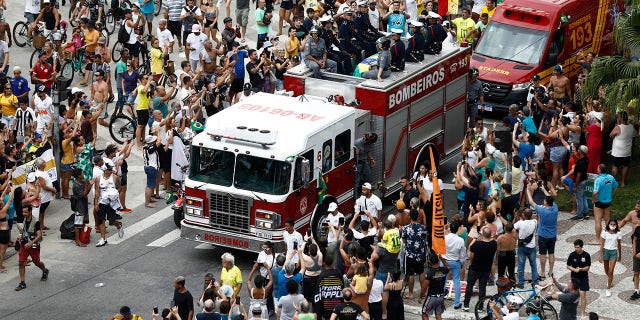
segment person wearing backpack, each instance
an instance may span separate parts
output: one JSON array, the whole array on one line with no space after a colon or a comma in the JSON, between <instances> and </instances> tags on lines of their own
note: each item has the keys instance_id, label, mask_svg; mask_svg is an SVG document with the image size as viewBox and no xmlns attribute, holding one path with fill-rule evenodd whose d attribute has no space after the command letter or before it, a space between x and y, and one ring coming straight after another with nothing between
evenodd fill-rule
<instances>
[{"instance_id":1,"label":"person wearing backpack","mask_svg":"<svg viewBox=\"0 0 640 320\"><path fill-rule=\"evenodd\" d=\"M181 12L180 19L183 25L182 44L186 49L186 57L189 57L191 49L186 45L187 41L187 37L192 33L193 25L202 23L204 17L200 9L196 4L196 0L186 0L187 5L183 7Z\"/></svg>"},{"instance_id":2,"label":"person wearing backpack","mask_svg":"<svg viewBox=\"0 0 640 320\"><path fill-rule=\"evenodd\" d=\"M514 228L518 233L518 247L517 251L518 261L518 268L517 287L521 289L524 288L525 263L528 258L530 264L533 283L537 283L538 277L536 255L536 245L535 234L537 227L537 221L532 218L533 212L532 210L527 208L519 215L520 220L514 224Z\"/></svg>"},{"instance_id":3,"label":"person wearing backpack","mask_svg":"<svg viewBox=\"0 0 640 320\"><path fill-rule=\"evenodd\" d=\"M132 11L129 9L124 9L124 17L121 28L119 29L117 38L118 42L123 43L125 47L129 50L130 55L133 59L134 65L134 69L137 69L139 63L140 47L138 43L138 36L135 31L139 27L139 23L143 20L142 19L138 19L134 22L132 18Z\"/></svg>"}]
</instances>

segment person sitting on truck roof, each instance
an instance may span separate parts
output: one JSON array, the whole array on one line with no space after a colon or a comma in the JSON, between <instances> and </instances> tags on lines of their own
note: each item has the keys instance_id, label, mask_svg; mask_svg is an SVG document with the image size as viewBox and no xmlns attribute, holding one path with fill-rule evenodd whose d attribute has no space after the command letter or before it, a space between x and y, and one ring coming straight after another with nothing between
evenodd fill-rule
<instances>
[{"instance_id":1,"label":"person sitting on truck roof","mask_svg":"<svg viewBox=\"0 0 640 320\"><path fill-rule=\"evenodd\" d=\"M389 49L390 49L390 40L386 37L382 37L376 41L379 51L377 61L372 65L377 66L377 69L370 70L363 73L362 77L366 79L377 79L377 81L382 82L384 78L388 78L391 74L390 65L390 59L391 57Z\"/></svg>"},{"instance_id":2,"label":"person sitting on truck roof","mask_svg":"<svg viewBox=\"0 0 640 320\"><path fill-rule=\"evenodd\" d=\"M434 12L429 12L427 16L426 38L425 45L425 54L439 54L442 50L442 43L446 40L447 36L447 32L441 22L443 18L438 14Z\"/></svg>"},{"instance_id":3,"label":"person sitting on truck roof","mask_svg":"<svg viewBox=\"0 0 640 320\"><path fill-rule=\"evenodd\" d=\"M323 39L319 37L319 27L315 26L310 30L311 38L306 42L303 55L306 66L312 70L314 78L321 78L320 69L325 69L329 72L335 73L337 70L337 64L334 60L327 59L327 48Z\"/></svg>"},{"instance_id":4,"label":"person sitting on truck roof","mask_svg":"<svg viewBox=\"0 0 640 320\"><path fill-rule=\"evenodd\" d=\"M340 48L344 48L333 29L333 19L328 15L326 15L319 19L322 30L321 36L328 48L333 48L327 50L327 57L331 60L336 61L338 74L351 75L353 72L353 66L351 62L351 57L349 53Z\"/></svg>"},{"instance_id":5,"label":"person sitting on truck roof","mask_svg":"<svg viewBox=\"0 0 640 320\"><path fill-rule=\"evenodd\" d=\"M390 67L391 71L403 71L405 67L405 57L406 53L405 46L404 42L400 38L402 33L402 29L394 28L390 30L392 31L391 39L393 40L393 44L390 49L391 58Z\"/></svg>"},{"instance_id":6,"label":"person sitting on truck roof","mask_svg":"<svg viewBox=\"0 0 640 320\"><path fill-rule=\"evenodd\" d=\"M423 23L413 20L410 23L410 28L413 35L408 41L408 45L405 58L409 62L418 62L424 60L424 49L425 41L421 28L422 30Z\"/></svg>"}]
</instances>

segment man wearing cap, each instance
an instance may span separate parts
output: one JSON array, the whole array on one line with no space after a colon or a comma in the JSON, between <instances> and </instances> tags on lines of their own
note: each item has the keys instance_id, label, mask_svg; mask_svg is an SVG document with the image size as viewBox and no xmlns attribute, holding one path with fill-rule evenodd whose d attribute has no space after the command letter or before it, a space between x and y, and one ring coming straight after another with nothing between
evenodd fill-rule
<instances>
[{"instance_id":1,"label":"man wearing cap","mask_svg":"<svg viewBox=\"0 0 640 320\"><path fill-rule=\"evenodd\" d=\"M425 42L423 34L421 30L423 23L419 22L415 20L411 20L410 25L412 36L408 41L408 45L405 57L406 61L411 62L419 62L424 60L424 48Z\"/></svg>"},{"instance_id":2,"label":"man wearing cap","mask_svg":"<svg viewBox=\"0 0 640 320\"><path fill-rule=\"evenodd\" d=\"M181 11L180 20L184 28L182 36L183 41L182 45L186 46L186 56L192 60L189 47L187 38L191 33L195 33L194 25L198 25L198 32L200 32L199 25L203 20L203 15L200 9L196 4L196 0L186 0L186 6L183 6Z\"/></svg>"},{"instance_id":3,"label":"man wearing cap","mask_svg":"<svg viewBox=\"0 0 640 320\"><path fill-rule=\"evenodd\" d=\"M190 63L192 70L196 70L200 63L200 55L204 48L204 42L208 39L207 35L201 33L201 26L196 23L191 26L191 33L186 36L185 47L186 45L186 54L189 58Z\"/></svg>"},{"instance_id":4,"label":"man wearing cap","mask_svg":"<svg viewBox=\"0 0 640 320\"><path fill-rule=\"evenodd\" d=\"M353 21L353 17L354 11L350 8L345 8L343 16L342 14L338 34L338 38L342 46L340 49L348 53L353 57L360 58L365 58L361 56L361 48L355 40L356 36L355 25Z\"/></svg>"},{"instance_id":5,"label":"man wearing cap","mask_svg":"<svg viewBox=\"0 0 640 320\"><path fill-rule=\"evenodd\" d=\"M404 42L401 39L402 30L397 28L392 28L391 31L392 32L391 37L393 43L390 48L391 59L390 62L390 67L391 71L403 71L405 67L405 59L406 51Z\"/></svg>"},{"instance_id":6,"label":"man wearing cap","mask_svg":"<svg viewBox=\"0 0 640 320\"><path fill-rule=\"evenodd\" d=\"M29 25L28 34L30 39L33 32L40 21L45 21L45 27L44 36L48 37L50 33L57 33L60 21L60 15L57 9L53 5L52 0L43 0L43 7L33 23Z\"/></svg>"},{"instance_id":7,"label":"man wearing cap","mask_svg":"<svg viewBox=\"0 0 640 320\"><path fill-rule=\"evenodd\" d=\"M541 92L539 91L544 91L546 97L547 88L541 85L540 83L541 77L537 74L532 77L532 82L530 86L529 87L528 93L526 98L527 106L531 107L532 102L536 91Z\"/></svg>"},{"instance_id":8,"label":"man wearing cap","mask_svg":"<svg viewBox=\"0 0 640 320\"><path fill-rule=\"evenodd\" d=\"M250 320L262 320L262 307L260 303L252 303L250 306L251 318L248 319Z\"/></svg>"},{"instance_id":9,"label":"man wearing cap","mask_svg":"<svg viewBox=\"0 0 640 320\"><path fill-rule=\"evenodd\" d=\"M305 44L305 48L303 53L304 61L307 67L313 71L313 78L321 78L320 69L325 69L329 72L335 73L337 70L337 64L334 60L327 59L327 48L323 39L319 35L319 28L315 26L310 30L311 38Z\"/></svg>"},{"instance_id":10,"label":"man wearing cap","mask_svg":"<svg viewBox=\"0 0 640 320\"><path fill-rule=\"evenodd\" d=\"M368 212L371 216L380 220L380 215L382 211L382 204L380 198L376 195L372 193L372 187L369 182L365 182L361 187L361 196L355 201L354 211L360 213L361 219L365 221L369 221L367 214Z\"/></svg>"},{"instance_id":11,"label":"man wearing cap","mask_svg":"<svg viewBox=\"0 0 640 320\"><path fill-rule=\"evenodd\" d=\"M387 30L391 30L393 28L398 28L403 30L403 36L406 36L405 29L407 21L410 17L410 15L404 11L400 11L400 0L394 0L392 5L389 10L382 18L383 21L387 21Z\"/></svg>"},{"instance_id":12,"label":"man wearing cap","mask_svg":"<svg viewBox=\"0 0 640 320\"><path fill-rule=\"evenodd\" d=\"M447 38L447 32L443 26L440 22L442 18L440 15L434 12L429 12L427 17L428 25L426 29L425 52L427 54L439 54L442 50L442 45L443 41Z\"/></svg>"},{"instance_id":13,"label":"man wearing cap","mask_svg":"<svg viewBox=\"0 0 640 320\"><path fill-rule=\"evenodd\" d=\"M41 133L46 131L49 136L52 131L54 117L53 116L54 110L53 105L52 98L47 95L45 87L42 85L37 85L36 90L37 93L34 97L33 106L34 104L34 110L36 114L36 121L37 123L36 132Z\"/></svg>"},{"instance_id":14,"label":"man wearing cap","mask_svg":"<svg viewBox=\"0 0 640 320\"><path fill-rule=\"evenodd\" d=\"M252 89L252 84L250 83L245 83L243 87L243 91L241 95L239 97L237 102L242 101L246 99L250 96L254 94L253 90Z\"/></svg>"},{"instance_id":15,"label":"man wearing cap","mask_svg":"<svg viewBox=\"0 0 640 320\"><path fill-rule=\"evenodd\" d=\"M369 17L367 5L367 0L361 0L358 4L358 12L353 20L356 30L356 39L361 43L363 47L367 52L367 56L374 54L376 50L375 45L375 41L382 36L378 31L371 23Z\"/></svg>"},{"instance_id":16,"label":"man wearing cap","mask_svg":"<svg viewBox=\"0 0 640 320\"><path fill-rule=\"evenodd\" d=\"M571 97L571 84L569 78L563 74L563 67L559 64L554 67L553 72L550 81L548 89L549 92L553 92L553 98L558 101L563 101Z\"/></svg>"},{"instance_id":17,"label":"man wearing cap","mask_svg":"<svg viewBox=\"0 0 640 320\"><path fill-rule=\"evenodd\" d=\"M333 25L333 20L328 14L319 19L322 29L321 36L327 46L327 58L337 62L337 72L341 74L351 75L353 71L353 67L351 63L351 59L350 54L339 49L343 46L332 29Z\"/></svg>"},{"instance_id":18,"label":"man wearing cap","mask_svg":"<svg viewBox=\"0 0 640 320\"><path fill-rule=\"evenodd\" d=\"M224 24L224 28L221 33L222 43L226 46L227 50L228 51L232 51L232 44L235 42L236 38L236 32L234 28L233 27L233 22L231 17L227 17L223 20Z\"/></svg>"},{"instance_id":19,"label":"man wearing cap","mask_svg":"<svg viewBox=\"0 0 640 320\"><path fill-rule=\"evenodd\" d=\"M344 224L344 215L339 212L337 204L335 202L331 202L328 207L327 211L327 215L326 222L331 225L337 230L340 222L340 218L342 218ZM329 244L333 243L333 242L341 240L342 236L341 233L338 238L339 239L335 239L333 233L329 232L327 236L327 240Z\"/></svg>"}]
</instances>

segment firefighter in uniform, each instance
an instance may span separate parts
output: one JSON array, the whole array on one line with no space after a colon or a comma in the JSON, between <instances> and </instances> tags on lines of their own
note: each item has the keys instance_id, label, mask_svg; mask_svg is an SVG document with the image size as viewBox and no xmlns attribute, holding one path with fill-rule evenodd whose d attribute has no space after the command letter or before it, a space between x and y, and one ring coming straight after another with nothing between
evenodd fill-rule
<instances>
[{"instance_id":1,"label":"firefighter in uniform","mask_svg":"<svg viewBox=\"0 0 640 320\"><path fill-rule=\"evenodd\" d=\"M366 52L366 56L370 56L376 53L375 41L382 36L377 31L371 24L368 12L367 4L367 0L364 0L360 2L359 1L358 6L359 10L353 20L356 32L356 39L358 40L359 44Z\"/></svg>"},{"instance_id":2,"label":"firefighter in uniform","mask_svg":"<svg viewBox=\"0 0 640 320\"><path fill-rule=\"evenodd\" d=\"M413 35L408 41L407 49L406 53L405 60L409 62L418 62L424 60L424 48L425 42L423 34L421 29L424 24L415 20L411 20L410 25L411 30Z\"/></svg>"},{"instance_id":3,"label":"firefighter in uniform","mask_svg":"<svg viewBox=\"0 0 640 320\"><path fill-rule=\"evenodd\" d=\"M384 78L388 78L391 74L390 65L390 40L386 37L380 37L376 42L377 46L379 50L377 60L373 65L378 67L363 73L362 77L366 79L377 79L380 83Z\"/></svg>"},{"instance_id":4,"label":"firefighter in uniform","mask_svg":"<svg viewBox=\"0 0 640 320\"><path fill-rule=\"evenodd\" d=\"M342 46L340 49L347 52L353 57L357 57L360 59L362 59L360 52L361 48L357 46L355 39L356 39L354 22L352 21L354 12L351 8L346 8L342 17L338 32L338 38Z\"/></svg>"},{"instance_id":5,"label":"firefighter in uniform","mask_svg":"<svg viewBox=\"0 0 640 320\"><path fill-rule=\"evenodd\" d=\"M319 19L319 21L322 26L321 36L327 47L327 55L328 59L335 61L337 64L338 73L349 75L353 74L353 67L351 63L351 57L349 53L341 50L342 46L335 33L332 29L333 24L333 20L328 14ZM334 47L339 50L333 50Z\"/></svg>"},{"instance_id":6,"label":"firefighter in uniform","mask_svg":"<svg viewBox=\"0 0 640 320\"><path fill-rule=\"evenodd\" d=\"M337 63L331 59L327 59L327 48L324 41L319 34L320 29L316 26L314 26L310 29L311 38L306 42L303 54L305 65L313 71L313 78L321 78L320 69L325 69L329 72L335 73L337 70Z\"/></svg>"},{"instance_id":7,"label":"firefighter in uniform","mask_svg":"<svg viewBox=\"0 0 640 320\"><path fill-rule=\"evenodd\" d=\"M426 30L426 36L425 53L431 55L440 54L442 47L442 42L447 38L447 32L444 28L440 22L442 17L438 14L433 12L429 12L427 19L429 25Z\"/></svg>"},{"instance_id":8,"label":"firefighter in uniform","mask_svg":"<svg viewBox=\"0 0 640 320\"><path fill-rule=\"evenodd\" d=\"M402 30L398 28L391 28L393 44L390 49L391 57L390 67L391 71L403 71L405 67L405 55L406 51L404 42L401 39Z\"/></svg>"}]
</instances>

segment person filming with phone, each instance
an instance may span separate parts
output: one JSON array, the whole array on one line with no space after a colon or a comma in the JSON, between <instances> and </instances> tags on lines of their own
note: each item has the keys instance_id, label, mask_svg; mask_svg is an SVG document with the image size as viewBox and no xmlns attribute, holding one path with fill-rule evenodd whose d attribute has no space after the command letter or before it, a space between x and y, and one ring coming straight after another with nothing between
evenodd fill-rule
<instances>
[{"instance_id":1,"label":"person filming with phone","mask_svg":"<svg viewBox=\"0 0 640 320\"><path fill-rule=\"evenodd\" d=\"M335 230L338 230L340 225L344 227L344 219L345 219L343 214L339 212L337 204L335 202L331 202L328 207L327 212L327 217L325 222L328 228L330 224ZM339 232L337 238L332 231L327 234L327 240L328 244L334 243L334 242L342 240L342 234L343 233Z\"/></svg>"}]
</instances>

